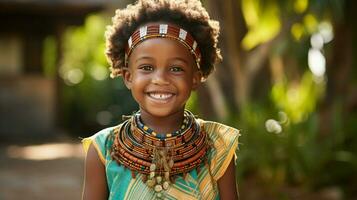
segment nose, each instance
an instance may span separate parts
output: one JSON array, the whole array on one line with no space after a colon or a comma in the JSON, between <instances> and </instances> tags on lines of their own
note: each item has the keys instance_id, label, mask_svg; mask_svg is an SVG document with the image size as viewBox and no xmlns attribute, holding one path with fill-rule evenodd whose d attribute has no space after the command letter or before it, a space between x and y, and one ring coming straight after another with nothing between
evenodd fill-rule
<instances>
[{"instance_id":1,"label":"nose","mask_svg":"<svg viewBox=\"0 0 357 200\"><path fill-rule=\"evenodd\" d=\"M167 80L167 75L165 71L166 70L156 70L154 74L153 73L152 83L158 85L168 85L169 83L168 78Z\"/></svg>"}]
</instances>

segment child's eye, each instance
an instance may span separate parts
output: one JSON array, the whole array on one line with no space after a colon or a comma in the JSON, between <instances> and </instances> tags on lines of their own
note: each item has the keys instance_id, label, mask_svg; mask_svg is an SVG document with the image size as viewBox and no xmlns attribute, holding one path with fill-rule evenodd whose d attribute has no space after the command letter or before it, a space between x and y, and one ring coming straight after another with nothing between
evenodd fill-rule
<instances>
[{"instance_id":1,"label":"child's eye","mask_svg":"<svg viewBox=\"0 0 357 200\"><path fill-rule=\"evenodd\" d=\"M178 66L173 66L173 68L172 66L170 70L173 72L179 72L183 71L183 68Z\"/></svg>"},{"instance_id":2,"label":"child's eye","mask_svg":"<svg viewBox=\"0 0 357 200\"><path fill-rule=\"evenodd\" d=\"M145 71L152 71L153 69L153 67L149 65L142 65L144 66L140 66L139 68Z\"/></svg>"}]
</instances>

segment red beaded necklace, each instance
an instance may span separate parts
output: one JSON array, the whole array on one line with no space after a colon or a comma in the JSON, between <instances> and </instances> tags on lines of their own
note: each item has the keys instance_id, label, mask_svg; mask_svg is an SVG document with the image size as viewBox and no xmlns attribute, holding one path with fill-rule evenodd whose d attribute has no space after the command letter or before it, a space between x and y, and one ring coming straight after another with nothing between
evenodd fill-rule
<instances>
[{"instance_id":1,"label":"red beaded necklace","mask_svg":"<svg viewBox=\"0 0 357 200\"><path fill-rule=\"evenodd\" d=\"M207 162L207 153L210 147L210 141L203 127L196 120L192 113L185 111L185 116L193 122L181 133L171 137L159 138L152 136L139 127L135 119L135 115L124 122L121 127L115 129L114 143L111 152L111 156L120 165L122 165L131 170L134 179L137 172L143 175L143 181L151 188L158 192L162 190L166 190L177 175L185 175L195 168L199 172L201 164Z\"/></svg>"}]
</instances>

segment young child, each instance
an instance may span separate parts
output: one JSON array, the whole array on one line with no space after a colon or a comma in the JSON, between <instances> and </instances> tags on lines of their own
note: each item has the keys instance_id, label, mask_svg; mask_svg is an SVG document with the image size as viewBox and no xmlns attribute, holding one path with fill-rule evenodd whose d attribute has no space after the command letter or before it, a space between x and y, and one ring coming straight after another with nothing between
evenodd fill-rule
<instances>
[{"instance_id":1,"label":"young child","mask_svg":"<svg viewBox=\"0 0 357 200\"><path fill-rule=\"evenodd\" d=\"M211 20L207 12L202 6L199 0L139 0L136 4L130 5L125 9L116 11L112 26L108 27L106 34L106 40L107 44L106 53L111 65L112 77L122 76L125 84L139 105L139 111L115 127L105 129L82 141L87 154L86 159L83 199L87 200L114 199L234 199L238 199L235 177L234 157L238 144L239 130L219 123L197 119L192 113L185 109L185 105L192 91L212 72L215 63L221 59L217 43L217 39L219 32L219 25L217 21Z\"/></svg>"}]
</instances>

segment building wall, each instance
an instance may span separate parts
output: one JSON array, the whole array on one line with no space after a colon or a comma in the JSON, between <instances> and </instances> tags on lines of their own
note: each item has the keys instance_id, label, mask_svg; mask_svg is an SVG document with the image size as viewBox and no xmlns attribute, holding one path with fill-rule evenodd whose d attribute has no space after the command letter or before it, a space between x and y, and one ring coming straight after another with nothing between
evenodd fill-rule
<instances>
[{"instance_id":1,"label":"building wall","mask_svg":"<svg viewBox=\"0 0 357 200\"><path fill-rule=\"evenodd\" d=\"M24 59L25 47L23 38L15 34L8 34L4 35L0 35L0 139L8 139L20 137L37 137L45 134L50 135L54 132L54 119L55 115L54 110L55 100L56 96L55 91L55 81L44 77L41 73L26 73L26 69Z\"/></svg>"},{"instance_id":2,"label":"building wall","mask_svg":"<svg viewBox=\"0 0 357 200\"><path fill-rule=\"evenodd\" d=\"M54 129L54 119L55 85L53 80L49 80L39 76L30 76L26 76L0 81L0 125L0 138L23 136L27 137L45 135L52 136Z\"/></svg>"}]
</instances>

